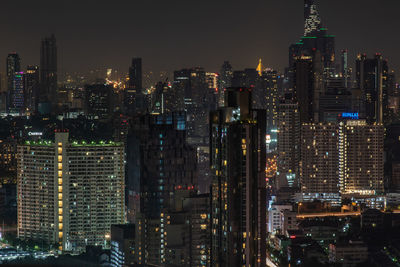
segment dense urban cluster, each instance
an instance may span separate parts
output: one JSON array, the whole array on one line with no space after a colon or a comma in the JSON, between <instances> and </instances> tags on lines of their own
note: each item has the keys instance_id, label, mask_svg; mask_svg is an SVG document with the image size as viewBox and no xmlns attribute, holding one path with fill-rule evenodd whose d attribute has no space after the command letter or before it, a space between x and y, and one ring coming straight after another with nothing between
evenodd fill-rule
<instances>
[{"instance_id":1,"label":"dense urban cluster","mask_svg":"<svg viewBox=\"0 0 400 267\"><path fill-rule=\"evenodd\" d=\"M59 74L58 69L56 36L41 39L40 64L23 67L19 53L13 52L6 57L6 73L1 74L0 116L0 263L99 266L247 266L400 266L400 88L383 54L368 55L360 53L354 62L350 62L347 50L335 48L335 37L323 26L315 0L304 0L304 33L298 42L289 46L288 67L282 72L264 66L261 60L252 68L236 71L228 60L223 63L218 73L195 67L175 70L171 79L167 73L156 74L142 71L142 58L134 57L126 74L111 69L97 70L87 74Z\"/></svg>"}]
</instances>

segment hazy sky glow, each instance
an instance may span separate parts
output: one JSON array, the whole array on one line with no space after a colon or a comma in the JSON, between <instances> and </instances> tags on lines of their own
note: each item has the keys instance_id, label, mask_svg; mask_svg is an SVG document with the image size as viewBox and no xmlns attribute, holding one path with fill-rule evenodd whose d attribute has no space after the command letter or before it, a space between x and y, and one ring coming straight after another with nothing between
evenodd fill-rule
<instances>
[{"instance_id":1,"label":"hazy sky glow","mask_svg":"<svg viewBox=\"0 0 400 267\"><path fill-rule=\"evenodd\" d=\"M163 70L172 71L183 67L202 66L211 71L218 70L223 61L229 59L235 69L256 66L259 56L263 59L265 65L283 70L287 63L288 46L299 39L303 31L303 0L210 0L194 1L172 0L68 0L36 0L1 0L0 15L0 30L1 34L0 49L1 70L4 70L7 53L11 51L17 51L23 60L22 65L39 64L39 49L41 37L54 32L57 38L59 50L59 70L64 71L85 71L98 67L109 67L127 71L132 56L139 56L143 58L144 69L158 71ZM319 0L319 8L323 23L336 38L336 49L348 48L352 55L360 51L371 55L378 51L383 53L384 57L389 59L390 67L398 72L400 65L400 54L397 47L400 42L398 11L400 7L400 0Z\"/></svg>"}]
</instances>

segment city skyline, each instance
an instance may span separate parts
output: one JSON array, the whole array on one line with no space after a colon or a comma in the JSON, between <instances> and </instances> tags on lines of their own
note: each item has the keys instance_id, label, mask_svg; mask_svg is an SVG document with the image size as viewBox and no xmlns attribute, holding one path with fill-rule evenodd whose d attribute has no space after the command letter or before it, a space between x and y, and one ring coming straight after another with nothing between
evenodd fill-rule
<instances>
[{"instance_id":1,"label":"city skyline","mask_svg":"<svg viewBox=\"0 0 400 267\"><path fill-rule=\"evenodd\" d=\"M295 2L286 0L277 2L269 1L244 4L238 1L219 1L215 3L204 1L200 3L180 3L176 1L165 3L150 1L143 3L129 3L125 1L119 1L109 4L104 1L96 1L96 7L89 2L81 3L72 0L67 4L55 4L43 0L40 4L23 1L16 3L6 0L0 13L0 20L4 26L2 35L7 36L0 45L0 52L4 57L11 52L16 52L20 55L23 69L28 65L39 64L40 42L43 37L55 33L59 48L59 72L75 71L84 72L98 68L112 68L122 72L127 72L130 62L130 57L142 57L144 71L166 71L170 73L174 70L184 67L201 66L210 71L218 71L224 60L230 60L234 69L257 66L258 59L262 58L265 66L282 71L287 65L287 47L298 40L303 35L302 1ZM376 6L376 1L363 1L359 0L348 2L340 0L333 2L317 1L323 25L328 28L330 33L336 35L336 64L340 61L338 53L341 49L348 48L350 57L350 66L354 65L356 54L360 52L370 56L376 52L381 52L385 58L390 59L389 66L391 70L398 70L400 66L400 56L396 55L395 43L399 38L390 33L400 22L395 19L395 11L400 4L395 1L386 1ZM4 72L6 66L0 65L0 71ZM43 15L34 16L38 12Z\"/></svg>"}]
</instances>

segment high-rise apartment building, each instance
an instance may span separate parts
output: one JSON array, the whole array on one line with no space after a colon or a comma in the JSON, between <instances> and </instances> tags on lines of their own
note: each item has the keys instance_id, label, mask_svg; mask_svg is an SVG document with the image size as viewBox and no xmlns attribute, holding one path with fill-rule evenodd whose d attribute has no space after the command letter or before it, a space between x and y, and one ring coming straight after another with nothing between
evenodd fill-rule
<instances>
[{"instance_id":1,"label":"high-rise apartment building","mask_svg":"<svg viewBox=\"0 0 400 267\"><path fill-rule=\"evenodd\" d=\"M276 188L286 187L299 187L299 172L300 150L300 141L301 133L300 114L298 104L288 100L281 102L278 107L278 124L277 145L278 155Z\"/></svg>"},{"instance_id":2,"label":"high-rise apartment building","mask_svg":"<svg viewBox=\"0 0 400 267\"><path fill-rule=\"evenodd\" d=\"M342 194L374 195L383 193L384 189L384 136L384 128L382 124L367 124L365 120L350 120L340 124L339 137L339 168L340 190Z\"/></svg>"},{"instance_id":3,"label":"high-rise apartment building","mask_svg":"<svg viewBox=\"0 0 400 267\"><path fill-rule=\"evenodd\" d=\"M18 160L17 164L18 212L18 238L43 241L51 245L58 244L59 250L68 251L83 251L87 245L100 245L104 247L109 240L111 225L125 223L124 186L124 146L118 143L99 141L101 142L70 141L68 132L55 132L55 141L27 141L17 147Z\"/></svg>"},{"instance_id":4,"label":"high-rise apartment building","mask_svg":"<svg viewBox=\"0 0 400 267\"><path fill-rule=\"evenodd\" d=\"M337 123L318 123L316 124L303 124L301 134L301 157L300 170L301 190L303 194L313 195L313 198L324 199L339 199L339 163L338 159L339 131Z\"/></svg>"},{"instance_id":5,"label":"high-rise apartment building","mask_svg":"<svg viewBox=\"0 0 400 267\"><path fill-rule=\"evenodd\" d=\"M41 43L40 62L40 83L41 87L40 92L40 113L47 113L50 111L51 107L57 104L57 94L58 88L57 81L57 48L56 39L53 33L51 36L43 39Z\"/></svg>"},{"instance_id":6,"label":"high-rise apartment building","mask_svg":"<svg viewBox=\"0 0 400 267\"><path fill-rule=\"evenodd\" d=\"M266 185L265 172L266 160L265 127L266 117L265 110L254 110L251 106L251 90L244 88L230 88L225 91L225 107L210 113L210 164L213 177L212 188L212 231L211 266L265 266L266 250L266 202Z\"/></svg>"}]
</instances>

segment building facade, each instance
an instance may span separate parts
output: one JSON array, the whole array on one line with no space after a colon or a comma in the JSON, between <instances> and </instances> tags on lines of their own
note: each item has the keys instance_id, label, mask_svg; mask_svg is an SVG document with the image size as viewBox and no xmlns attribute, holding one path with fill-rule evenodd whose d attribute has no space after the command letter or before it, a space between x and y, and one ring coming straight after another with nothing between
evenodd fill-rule
<instances>
[{"instance_id":1,"label":"building facade","mask_svg":"<svg viewBox=\"0 0 400 267\"><path fill-rule=\"evenodd\" d=\"M265 266L266 250L265 244L266 232L266 210L265 173L266 159L265 128L266 116L264 110L252 110L251 105L251 91L244 88L228 88L225 93L225 107L210 114L210 156L211 171L213 176L212 189L212 233L211 266Z\"/></svg>"},{"instance_id":2,"label":"building facade","mask_svg":"<svg viewBox=\"0 0 400 267\"><path fill-rule=\"evenodd\" d=\"M382 124L367 124L365 120L350 120L340 124L339 135L339 170L340 190L342 194L350 194L371 195L382 194L384 191L384 128Z\"/></svg>"},{"instance_id":3,"label":"building facade","mask_svg":"<svg viewBox=\"0 0 400 267\"><path fill-rule=\"evenodd\" d=\"M100 245L106 248L106 241L109 240L111 225L124 223L125 219L124 192L124 148L121 144L110 142L70 142L68 132L56 132L54 141L27 141L17 147L18 160L17 164L18 212L18 236L22 239L41 240L51 245L57 244L60 251L83 251L87 245Z\"/></svg>"}]
</instances>

